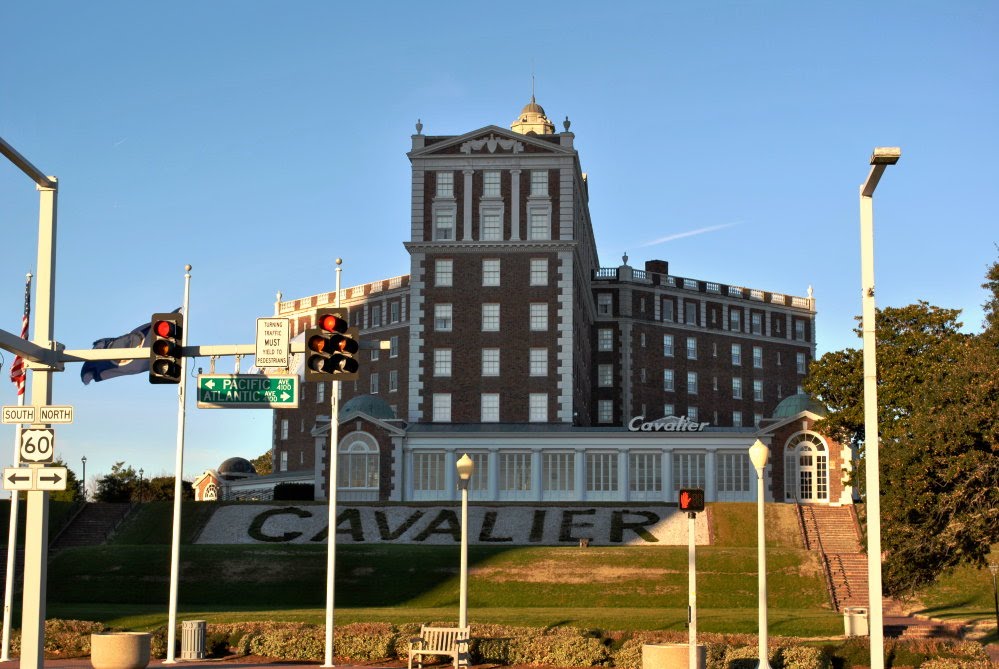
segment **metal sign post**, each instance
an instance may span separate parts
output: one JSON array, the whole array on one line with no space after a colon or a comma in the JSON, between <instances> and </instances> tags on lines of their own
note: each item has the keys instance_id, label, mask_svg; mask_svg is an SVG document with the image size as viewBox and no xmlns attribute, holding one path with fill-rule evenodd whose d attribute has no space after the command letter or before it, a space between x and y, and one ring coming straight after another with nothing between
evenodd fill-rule
<instances>
[{"instance_id":1,"label":"metal sign post","mask_svg":"<svg viewBox=\"0 0 999 669\"><path fill-rule=\"evenodd\" d=\"M697 619L696 594L696 551L695 546L696 524L696 512L690 511L688 515L688 601L689 647L689 669L697 669L697 645L696 641Z\"/></svg>"}]
</instances>

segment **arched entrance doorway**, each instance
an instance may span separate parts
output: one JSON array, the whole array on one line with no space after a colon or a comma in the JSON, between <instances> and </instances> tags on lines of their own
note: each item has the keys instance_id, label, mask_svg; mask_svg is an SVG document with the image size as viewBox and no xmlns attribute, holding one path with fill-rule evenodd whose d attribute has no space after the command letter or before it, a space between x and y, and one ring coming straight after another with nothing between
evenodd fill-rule
<instances>
[{"instance_id":1,"label":"arched entrance doorway","mask_svg":"<svg viewBox=\"0 0 999 669\"><path fill-rule=\"evenodd\" d=\"M819 435L809 432L801 432L792 436L787 442L784 449L785 477L785 501L814 502L829 502L828 449L824 441Z\"/></svg>"}]
</instances>

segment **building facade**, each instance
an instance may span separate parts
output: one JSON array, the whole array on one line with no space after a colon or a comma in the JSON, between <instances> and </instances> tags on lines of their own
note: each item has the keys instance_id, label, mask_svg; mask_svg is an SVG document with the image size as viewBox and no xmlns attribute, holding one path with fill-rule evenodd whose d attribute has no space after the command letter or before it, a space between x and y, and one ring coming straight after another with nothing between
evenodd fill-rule
<instances>
[{"instance_id":1,"label":"building facade","mask_svg":"<svg viewBox=\"0 0 999 669\"><path fill-rule=\"evenodd\" d=\"M385 350L362 350L359 379L342 384L337 493L354 500L437 500L455 497L454 462L466 450L475 462L472 499L521 501L672 500L674 488L695 485L708 489L708 499L753 499L747 449L757 437L773 441L772 423L782 402L798 395L810 361L814 358L815 302L810 291L806 298L673 275L664 260L648 260L642 269L630 267L627 255L617 267L600 267L590 218L588 185L567 119L560 134L533 98L507 129L492 125L460 135L428 136L419 124L411 140L411 222L405 246L410 256L410 274L343 289L338 302L364 338L387 342ZM275 411L273 443L274 472L309 471L315 475L317 499L327 495L331 383L306 383L298 410ZM335 305L337 296L331 292L276 303L275 315L291 318L293 335L312 326L317 308ZM826 454L823 492L813 500L837 502L849 496L841 485L842 449L821 438ZM783 487L772 492L775 499L786 498Z\"/></svg>"}]
</instances>

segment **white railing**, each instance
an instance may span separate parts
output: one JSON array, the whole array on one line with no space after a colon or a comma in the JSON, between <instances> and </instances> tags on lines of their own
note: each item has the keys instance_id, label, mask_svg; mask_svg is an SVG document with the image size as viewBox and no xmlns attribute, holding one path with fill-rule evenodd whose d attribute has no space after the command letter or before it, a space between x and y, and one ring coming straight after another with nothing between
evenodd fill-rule
<instances>
[{"instance_id":1,"label":"white railing","mask_svg":"<svg viewBox=\"0 0 999 669\"><path fill-rule=\"evenodd\" d=\"M750 289L750 299L752 300L765 301L765 295L763 290L755 289Z\"/></svg>"},{"instance_id":2,"label":"white railing","mask_svg":"<svg viewBox=\"0 0 999 669\"><path fill-rule=\"evenodd\" d=\"M744 296L744 289L740 287L732 286L728 286L728 295L734 297L740 297L740 298Z\"/></svg>"},{"instance_id":3,"label":"white railing","mask_svg":"<svg viewBox=\"0 0 999 669\"><path fill-rule=\"evenodd\" d=\"M382 291L383 285L381 281L380 281L369 284L371 286L370 293L376 293Z\"/></svg>"},{"instance_id":4,"label":"white railing","mask_svg":"<svg viewBox=\"0 0 999 669\"><path fill-rule=\"evenodd\" d=\"M330 300L330 293L324 293L317 296L316 302L317 306L322 305L328 304Z\"/></svg>"},{"instance_id":5,"label":"white railing","mask_svg":"<svg viewBox=\"0 0 999 669\"><path fill-rule=\"evenodd\" d=\"M632 275L634 279L647 280L647 274L645 270L633 270Z\"/></svg>"},{"instance_id":6,"label":"white railing","mask_svg":"<svg viewBox=\"0 0 999 669\"><path fill-rule=\"evenodd\" d=\"M710 282L706 282L706 288L707 292L721 294L721 288L718 283Z\"/></svg>"},{"instance_id":7,"label":"white railing","mask_svg":"<svg viewBox=\"0 0 999 669\"><path fill-rule=\"evenodd\" d=\"M795 307L804 308L810 308L810 301L808 298L796 297L791 297L791 306Z\"/></svg>"},{"instance_id":8,"label":"white railing","mask_svg":"<svg viewBox=\"0 0 999 669\"><path fill-rule=\"evenodd\" d=\"M599 268L596 272L596 278L599 279L617 278L617 268Z\"/></svg>"},{"instance_id":9,"label":"white railing","mask_svg":"<svg viewBox=\"0 0 999 669\"><path fill-rule=\"evenodd\" d=\"M284 313L294 311L294 302L284 302L280 304L279 309L280 313Z\"/></svg>"},{"instance_id":10,"label":"white railing","mask_svg":"<svg viewBox=\"0 0 999 669\"><path fill-rule=\"evenodd\" d=\"M778 304L785 304L786 300L785 296L783 294L773 293L771 295L771 303Z\"/></svg>"},{"instance_id":11,"label":"white railing","mask_svg":"<svg viewBox=\"0 0 999 669\"><path fill-rule=\"evenodd\" d=\"M402 277L400 276L389 279L389 289L401 287L402 283Z\"/></svg>"},{"instance_id":12,"label":"white railing","mask_svg":"<svg viewBox=\"0 0 999 669\"><path fill-rule=\"evenodd\" d=\"M357 286L351 288L349 293L351 297L362 297L365 293L365 285L361 285Z\"/></svg>"},{"instance_id":13,"label":"white railing","mask_svg":"<svg viewBox=\"0 0 999 669\"><path fill-rule=\"evenodd\" d=\"M676 287L676 281L675 277L671 276L667 276L666 279L666 285L669 287Z\"/></svg>"}]
</instances>

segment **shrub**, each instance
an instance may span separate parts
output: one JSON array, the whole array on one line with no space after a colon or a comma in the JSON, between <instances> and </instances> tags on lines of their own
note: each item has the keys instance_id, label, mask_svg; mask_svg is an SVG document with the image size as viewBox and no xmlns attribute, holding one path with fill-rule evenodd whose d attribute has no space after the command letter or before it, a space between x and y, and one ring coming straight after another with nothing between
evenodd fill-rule
<instances>
[{"instance_id":1,"label":"shrub","mask_svg":"<svg viewBox=\"0 0 999 669\"><path fill-rule=\"evenodd\" d=\"M992 669L993 666L989 660L965 660L953 658L941 658L928 660L920 665L920 669Z\"/></svg>"},{"instance_id":2,"label":"shrub","mask_svg":"<svg viewBox=\"0 0 999 669\"><path fill-rule=\"evenodd\" d=\"M205 642L205 651L207 657L216 658L224 657L228 655L230 646L229 639L229 634L219 631L210 633L206 633Z\"/></svg>"},{"instance_id":3,"label":"shrub","mask_svg":"<svg viewBox=\"0 0 999 669\"><path fill-rule=\"evenodd\" d=\"M151 658L160 659L166 658L167 654L167 643L168 639L166 626L162 626L151 631L150 653Z\"/></svg>"},{"instance_id":4,"label":"shrub","mask_svg":"<svg viewBox=\"0 0 999 669\"><path fill-rule=\"evenodd\" d=\"M813 646L801 645L781 647L778 662L784 669L831 669L830 657L822 650Z\"/></svg>"},{"instance_id":5,"label":"shrub","mask_svg":"<svg viewBox=\"0 0 999 669\"><path fill-rule=\"evenodd\" d=\"M108 631L108 627L102 623L90 621L50 619L45 621L44 630L44 654L52 656L69 658L90 655L90 634ZM20 655L21 630L15 630L11 633L10 642L10 655Z\"/></svg>"},{"instance_id":6,"label":"shrub","mask_svg":"<svg viewBox=\"0 0 999 669\"><path fill-rule=\"evenodd\" d=\"M250 653L290 660L324 660L325 644L325 633L323 627L301 623L288 623L279 625L268 625L255 634L250 635L248 646Z\"/></svg>"},{"instance_id":7,"label":"shrub","mask_svg":"<svg viewBox=\"0 0 999 669\"><path fill-rule=\"evenodd\" d=\"M381 660L395 656L396 639L399 631L393 626L387 623L353 623L349 625L334 627L334 653L336 657L354 660Z\"/></svg>"}]
</instances>

